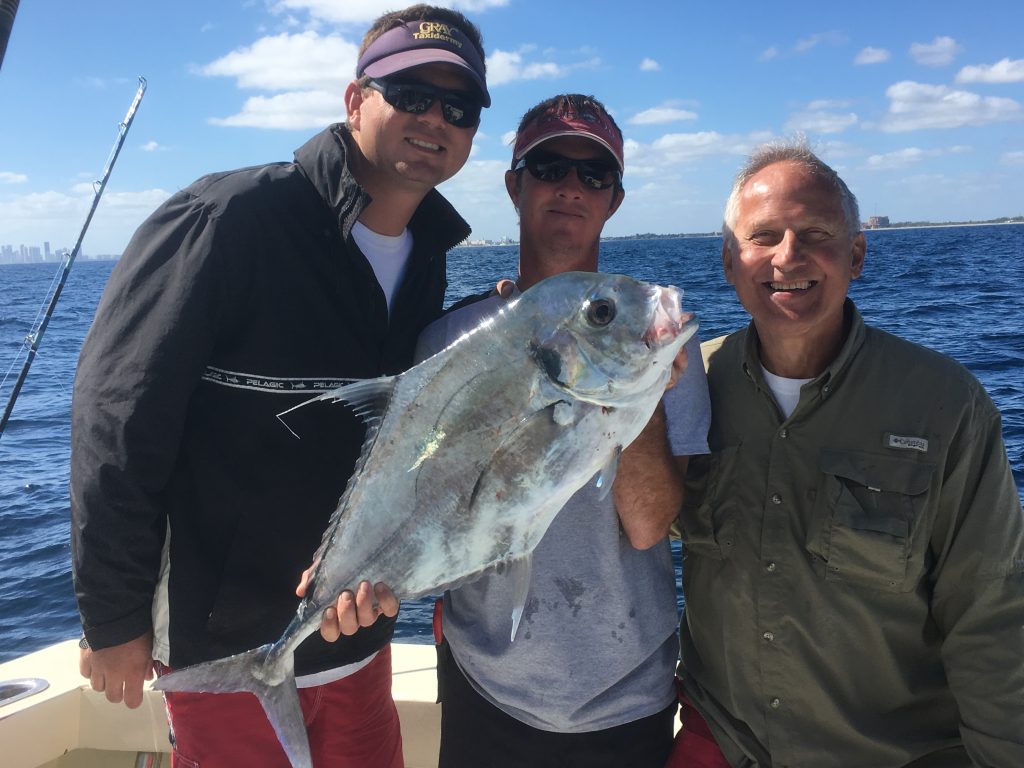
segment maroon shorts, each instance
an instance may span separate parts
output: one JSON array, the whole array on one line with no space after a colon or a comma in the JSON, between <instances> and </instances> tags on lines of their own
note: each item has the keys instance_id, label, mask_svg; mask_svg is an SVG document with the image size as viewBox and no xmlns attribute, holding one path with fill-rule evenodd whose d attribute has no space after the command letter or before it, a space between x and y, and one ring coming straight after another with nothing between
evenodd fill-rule
<instances>
[{"instance_id":1,"label":"maroon shorts","mask_svg":"<svg viewBox=\"0 0 1024 768\"><path fill-rule=\"evenodd\" d=\"M672 751L664 768L731 768L720 749L705 720L693 706L679 687L677 682L677 687L680 704L680 719L683 727L677 732Z\"/></svg>"},{"instance_id":2,"label":"maroon shorts","mask_svg":"<svg viewBox=\"0 0 1024 768\"><path fill-rule=\"evenodd\" d=\"M369 664L351 675L331 683L299 690L314 766L337 768L402 768L403 760L399 719L391 693L391 648L386 645ZM213 694L182 692L165 692L165 698L172 735L172 768L290 768L290 764L257 698L249 693Z\"/></svg>"}]
</instances>

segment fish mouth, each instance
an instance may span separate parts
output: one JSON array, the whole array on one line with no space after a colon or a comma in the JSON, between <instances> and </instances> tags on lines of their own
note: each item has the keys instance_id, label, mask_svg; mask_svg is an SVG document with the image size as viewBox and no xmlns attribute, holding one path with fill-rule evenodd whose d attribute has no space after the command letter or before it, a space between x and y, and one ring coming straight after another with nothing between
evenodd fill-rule
<instances>
[{"instance_id":1,"label":"fish mouth","mask_svg":"<svg viewBox=\"0 0 1024 768\"><path fill-rule=\"evenodd\" d=\"M651 323L643 335L643 340L649 349L659 348L670 344L695 325L695 315L690 312L684 312L681 308L681 292L672 286L667 288L659 288L655 302L654 315Z\"/></svg>"},{"instance_id":2,"label":"fish mouth","mask_svg":"<svg viewBox=\"0 0 1024 768\"><path fill-rule=\"evenodd\" d=\"M773 292L788 292L808 290L817 285L818 281L812 280L804 280L800 281L769 281L764 283L764 286Z\"/></svg>"}]
</instances>

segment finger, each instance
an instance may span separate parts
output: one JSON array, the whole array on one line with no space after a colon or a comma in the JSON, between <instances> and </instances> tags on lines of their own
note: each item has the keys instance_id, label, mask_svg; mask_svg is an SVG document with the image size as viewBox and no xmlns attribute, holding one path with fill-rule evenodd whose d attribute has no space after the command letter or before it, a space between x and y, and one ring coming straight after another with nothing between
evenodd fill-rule
<instances>
[{"instance_id":1,"label":"finger","mask_svg":"<svg viewBox=\"0 0 1024 768\"><path fill-rule=\"evenodd\" d=\"M502 298L506 299L512 296L515 286L515 282L509 279L500 279L496 285L496 294Z\"/></svg>"},{"instance_id":2,"label":"finger","mask_svg":"<svg viewBox=\"0 0 1024 768\"><path fill-rule=\"evenodd\" d=\"M115 704L121 703L123 699L123 682L119 681L116 683L108 683L106 686L105 694L108 701Z\"/></svg>"},{"instance_id":3,"label":"finger","mask_svg":"<svg viewBox=\"0 0 1024 768\"><path fill-rule=\"evenodd\" d=\"M338 610L332 606L325 609L323 614L320 629L320 633L324 640L331 642L335 642L339 637L341 633L339 628L338 615Z\"/></svg>"},{"instance_id":4,"label":"finger","mask_svg":"<svg viewBox=\"0 0 1024 768\"><path fill-rule=\"evenodd\" d=\"M346 590L340 595L337 605L337 624L339 633L348 636L355 634L358 630L360 626L358 618L355 597L350 590Z\"/></svg>"},{"instance_id":5,"label":"finger","mask_svg":"<svg viewBox=\"0 0 1024 768\"><path fill-rule=\"evenodd\" d=\"M105 688L105 677L98 669L93 669L90 678L90 684L93 690L99 692L104 692Z\"/></svg>"},{"instance_id":6,"label":"finger","mask_svg":"<svg viewBox=\"0 0 1024 768\"><path fill-rule=\"evenodd\" d=\"M308 587L310 576L312 572L312 568L305 569L301 576L300 581L295 591L296 595L301 598L305 596L306 591Z\"/></svg>"},{"instance_id":7,"label":"finger","mask_svg":"<svg viewBox=\"0 0 1024 768\"><path fill-rule=\"evenodd\" d=\"M381 612L388 617L393 617L397 615L400 603L390 588L382 582L378 582L374 587L374 593Z\"/></svg>"},{"instance_id":8,"label":"finger","mask_svg":"<svg viewBox=\"0 0 1024 768\"><path fill-rule=\"evenodd\" d=\"M137 708L142 704L143 698L143 687L141 679L125 682L123 699L126 706L131 709Z\"/></svg>"},{"instance_id":9,"label":"finger","mask_svg":"<svg viewBox=\"0 0 1024 768\"><path fill-rule=\"evenodd\" d=\"M356 613L359 626L367 627L373 624L379 615L380 609L375 597L374 590L368 581L362 581L359 585L356 594Z\"/></svg>"},{"instance_id":10,"label":"finger","mask_svg":"<svg viewBox=\"0 0 1024 768\"><path fill-rule=\"evenodd\" d=\"M92 668L91 651L83 649L80 653L79 667L81 676L87 678L91 678L92 674Z\"/></svg>"}]
</instances>

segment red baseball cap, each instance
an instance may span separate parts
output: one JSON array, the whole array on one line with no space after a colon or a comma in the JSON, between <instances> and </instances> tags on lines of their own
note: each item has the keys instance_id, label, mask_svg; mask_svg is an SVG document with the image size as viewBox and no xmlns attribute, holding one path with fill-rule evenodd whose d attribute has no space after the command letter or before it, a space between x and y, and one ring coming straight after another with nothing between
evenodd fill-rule
<instances>
[{"instance_id":1,"label":"red baseball cap","mask_svg":"<svg viewBox=\"0 0 1024 768\"><path fill-rule=\"evenodd\" d=\"M592 98L577 96L572 99L565 95L557 98L556 102L537 116L517 134L513 155L513 165L530 151L548 139L563 136L583 136L596 142L611 153L617 162L620 172L624 172L624 162L623 139L605 109Z\"/></svg>"}]
</instances>

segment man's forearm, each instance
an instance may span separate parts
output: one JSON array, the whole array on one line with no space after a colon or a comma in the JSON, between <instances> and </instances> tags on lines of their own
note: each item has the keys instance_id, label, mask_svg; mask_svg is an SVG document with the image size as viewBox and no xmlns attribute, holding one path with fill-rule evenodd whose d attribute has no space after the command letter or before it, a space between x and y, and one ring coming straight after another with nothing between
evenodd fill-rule
<instances>
[{"instance_id":1,"label":"man's forearm","mask_svg":"<svg viewBox=\"0 0 1024 768\"><path fill-rule=\"evenodd\" d=\"M660 403L647 425L634 442L622 453L612 492L621 524L632 545L638 549L649 548L664 539L682 504L684 480L688 457L673 457L670 450L667 437L664 407Z\"/></svg>"}]
</instances>

